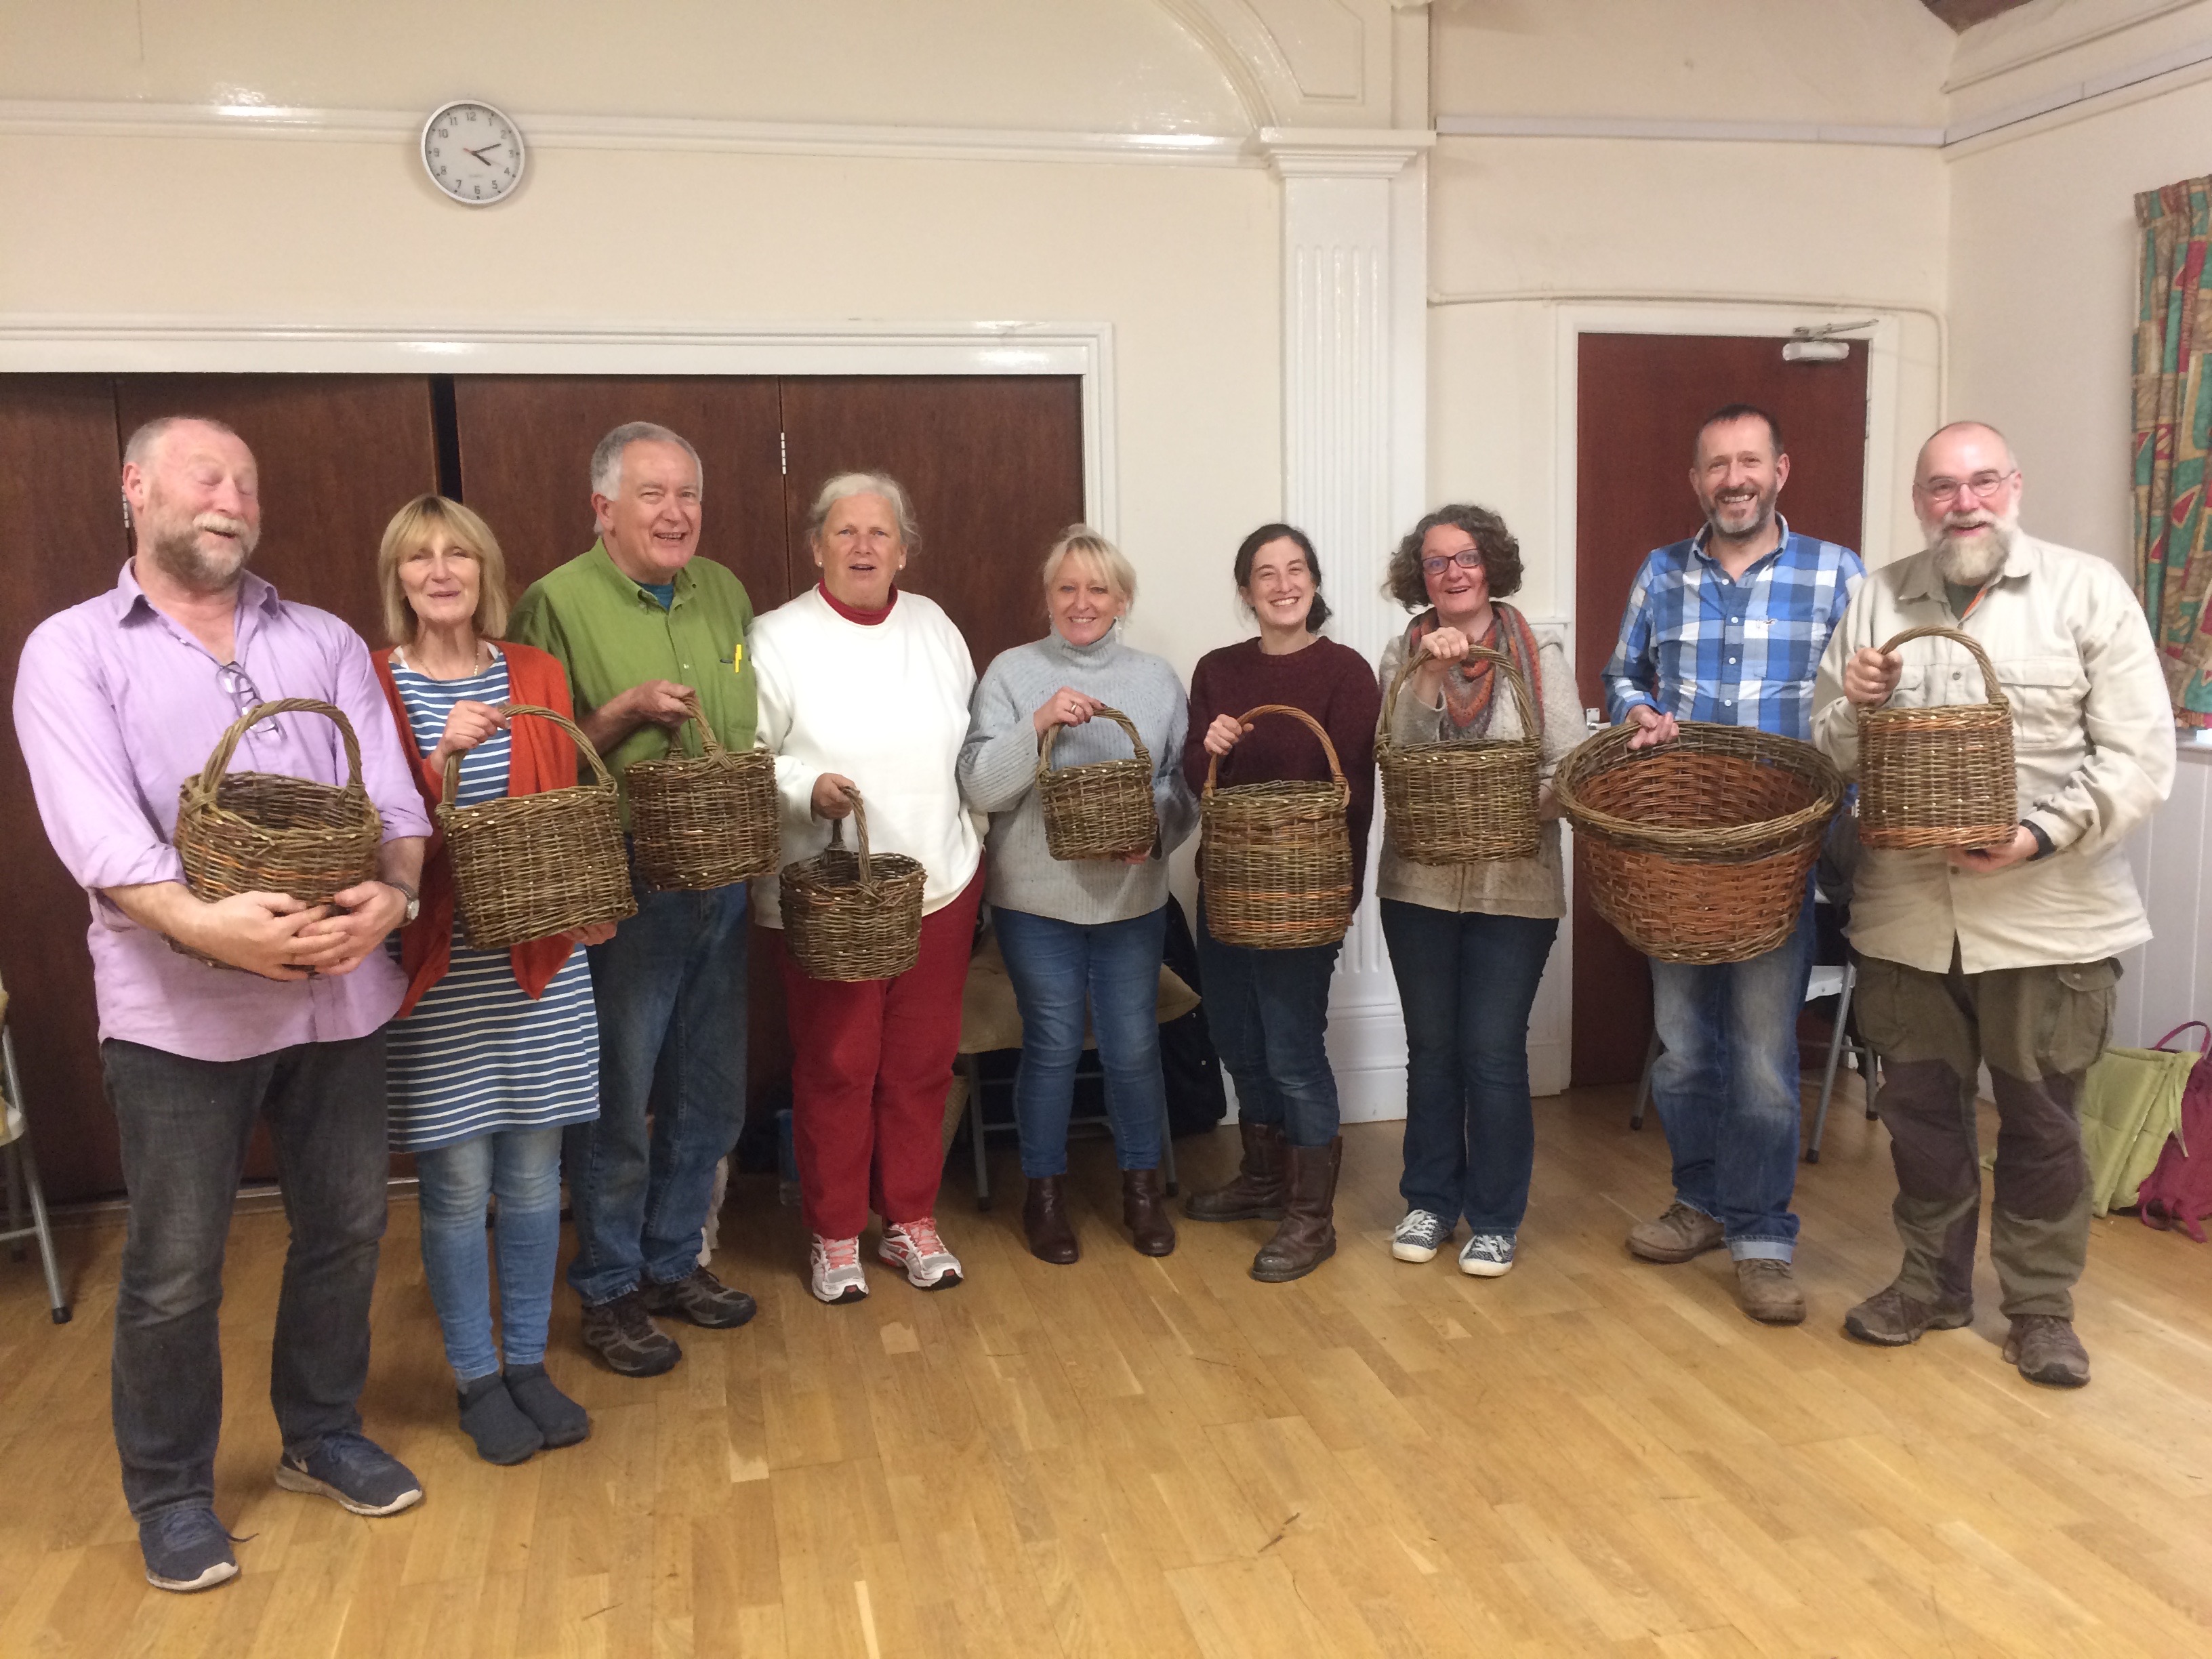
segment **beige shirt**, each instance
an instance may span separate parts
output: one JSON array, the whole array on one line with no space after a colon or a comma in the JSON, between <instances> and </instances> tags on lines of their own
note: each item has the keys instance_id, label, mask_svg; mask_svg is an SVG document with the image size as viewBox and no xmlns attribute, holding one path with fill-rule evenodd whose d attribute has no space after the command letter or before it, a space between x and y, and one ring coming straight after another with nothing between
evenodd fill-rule
<instances>
[{"instance_id":1,"label":"beige shirt","mask_svg":"<svg viewBox=\"0 0 2212 1659\"><path fill-rule=\"evenodd\" d=\"M1563 917L1565 908L1559 825L1555 817L1540 824L1538 853L1529 859L1445 866L1424 865L1400 857L1389 844L1387 832L1378 870L1377 896L1459 913L1476 912L1543 919ZM1547 781L1559 760L1585 736L1582 708L1572 671L1561 645L1542 640L1538 654L1542 728L1540 777ZM1386 697L1377 734L1401 743L1435 742L1446 736L1441 704L1422 705L1409 691L1400 693L1394 716L1387 692L1405 659L1403 633L1385 647L1379 673ZM1492 706L1489 735L1504 739L1524 735L1517 704L1510 691L1501 686Z\"/></svg>"},{"instance_id":2,"label":"beige shirt","mask_svg":"<svg viewBox=\"0 0 2212 1659\"><path fill-rule=\"evenodd\" d=\"M2165 682L2142 607L2117 569L2100 558L2023 536L1965 624L1954 613L1930 550L1872 572L1856 593L1821 661L1814 694L1814 741L1849 775L1857 768L1858 712L1842 695L1843 670L1850 654L1914 626L1942 625L1971 634L1989 654L2012 710L2021 814L2050 837L2053 854L1984 875L1951 867L1942 850L1864 850L1855 878L1850 935L1862 953L1936 973L1948 971L1955 938L1964 972L2094 961L2117 954L2151 938L2151 930L2121 847L2124 837L2169 794L2177 765L2173 720ZM1922 707L1983 699L1982 676L1965 647L1943 639L1918 639L1899 647L1905 664L1893 705Z\"/></svg>"}]
</instances>

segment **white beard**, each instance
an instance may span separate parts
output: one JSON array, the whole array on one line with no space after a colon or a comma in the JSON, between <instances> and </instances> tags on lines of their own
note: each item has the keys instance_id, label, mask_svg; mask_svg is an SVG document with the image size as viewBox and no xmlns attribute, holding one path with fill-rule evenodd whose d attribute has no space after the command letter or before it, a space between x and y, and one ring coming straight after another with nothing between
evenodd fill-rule
<instances>
[{"instance_id":1,"label":"white beard","mask_svg":"<svg viewBox=\"0 0 2212 1659\"><path fill-rule=\"evenodd\" d=\"M1939 526L1935 532L1933 544L1938 571L1948 585L1980 587L2001 569L2016 543L2020 533L2016 523L1997 520L1990 525L1990 534L1968 540Z\"/></svg>"}]
</instances>

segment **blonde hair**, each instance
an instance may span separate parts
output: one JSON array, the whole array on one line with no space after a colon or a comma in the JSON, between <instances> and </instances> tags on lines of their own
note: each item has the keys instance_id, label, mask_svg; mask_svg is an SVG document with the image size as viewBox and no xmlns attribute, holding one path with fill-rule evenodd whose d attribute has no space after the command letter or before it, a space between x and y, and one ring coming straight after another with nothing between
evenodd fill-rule
<instances>
[{"instance_id":1,"label":"blonde hair","mask_svg":"<svg viewBox=\"0 0 2212 1659\"><path fill-rule=\"evenodd\" d=\"M1048 597L1062 566L1071 556L1087 562L1104 580L1109 591L1126 610L1134 604L1138 579L1129 561L1113 543L1091 526L1080 523L1068 526L1054 543L1041 567L1041 581Z\"/></svg>"},{"instance_id":2,"label":"blonde hair","mask_svg":"<svg viewBox=\"0 0 2212 1659\"><path fill-rule=\"evenodd\" d=\"M411 643L418 632L419 620L408 601L397 574L402 559L423 544L434 529L442 528L476 558L479 569L479 592L472 624L480 638L500 638L507 624L509 605L505 558L495 537L482 517L461 504L434 493L413 498L396 513L384 532L378 556L378 581L387 635L396 646Z\"/></svg>"}]
</instances>

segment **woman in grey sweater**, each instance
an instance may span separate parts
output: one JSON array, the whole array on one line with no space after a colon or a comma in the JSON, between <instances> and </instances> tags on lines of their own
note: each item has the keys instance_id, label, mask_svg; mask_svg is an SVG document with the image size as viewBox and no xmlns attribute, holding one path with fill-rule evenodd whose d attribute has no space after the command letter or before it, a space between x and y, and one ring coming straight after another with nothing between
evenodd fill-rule
<instances>
[{"instance_id":1,"label":"woman in grey sweater","mask_svg":"<svg viewBox=\"0 0 2212 1659\"><path fill-rule=\"evenodd\" d=\"M957 776L969 805L991 816L985 863L987 896L1023 1023L1024 1045L1014 1093L1027 1191L1023 1220L1030 1251L1047 1262L1073 1263L1079 1251L1062 1193L1074 1072L1085 1042L1087 1007L1104 1073L1108 1109L1123 1179L1123 1219L1139 1251L1158 1257L1175 1248L1158 1170L1165 1102L1155 1013L1168 892L1165 858L1195 827L1197 806L1181 774L1188 702L1181 683L1166 660L1122 644L1118 625L1134 598L1135 575L1121 553L1095 531L1076 525L1056 541L1042 569L1050 632L996 657L977 685ZM1035 778L1042 744L1054 727L1053 767L1127 757L1128 738L1100 708L1117 708L1135 726L1152 757L1158 839L1122 860L1061 861L1049 854Z\"/></svg>"}]
</instances>

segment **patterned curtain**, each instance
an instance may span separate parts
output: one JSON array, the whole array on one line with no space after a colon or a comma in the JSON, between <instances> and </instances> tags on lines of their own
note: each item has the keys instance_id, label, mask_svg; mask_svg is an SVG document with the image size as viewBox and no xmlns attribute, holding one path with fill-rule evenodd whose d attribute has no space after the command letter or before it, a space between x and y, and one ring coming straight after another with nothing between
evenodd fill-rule
<instances>
[{"instance_id":1,"label":"patterned curtain","mask_svg":"<svg viewBox=\"0 0 2212 1659\"><path fill-rule=\"evenodd\" d=\"M2212 273L2207 272L2207 251L2212 251L2212 179L2197 178L2137 195L2135 208L2142 238L2139 276L2139 318L2133 351L2135 583L2155 635L2179 724L2187 727L2212 727L2212 617L2206 613L2212 586L2212 516L2205 512L2206 459L2212 444L2212 379L2206 368L2212 353Z\"/></svg>"}]
</instances>

